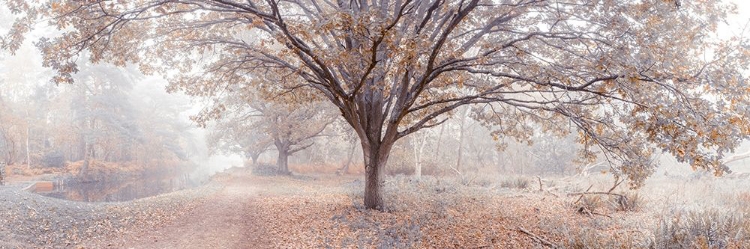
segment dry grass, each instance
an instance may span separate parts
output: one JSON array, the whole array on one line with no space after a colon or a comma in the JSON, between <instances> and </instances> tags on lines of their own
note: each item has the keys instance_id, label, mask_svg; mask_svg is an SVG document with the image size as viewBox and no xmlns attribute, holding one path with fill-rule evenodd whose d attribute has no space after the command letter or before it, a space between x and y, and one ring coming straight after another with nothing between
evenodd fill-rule
<instances>
[{"instance_id":1,"label":"dry grass","mask_svg":"<svg viewBox=\"0 0 750 249\"><path fill-rule=\"evenodd\" d=\"M364 180L353 175L342 178L325 177L306 179L283 177L264 178L276 181L253 210L261 210L258 218L270 223L268 229L276 231L267 239L284 241L281 245L295 247L470 248L474 247L515 248L543 247L539 240L518 230L522 228L560 247L573 248L750 248L750 222L746 218L750 209L750 192L730 192L725 190L744 186L742 182L703 182L655 181L652 186L634 192L623 187L614 190L619 195L585 195L576 203L579 196L567 196L568 193L585 191L588 186L594 186L591 191L605 190L611 187L611 179L594 177L586 179L544 179L545 186L555 186L553 190L537 191L535 182L523 177L496 177L466 174L456 177L440 177L424 176L418 179L405 176L388 177L385 182L386 212L366 210L362 205ZM299 236L316 239L303 242L288 240ZM703 202L719 209L694 204L702 197ZM281 212L287 209L296 214L289 216ZM297 221L304 226L287 227ZM582 206L590 212L580 212Z\"/></svg>"},{"instance_id":2,"label":"dry grass","mask_svg":"<svg viewBox=\"0 0 750 249\"><path fill-rule=\"evenodd\" d=\"M627 198L620 198L616 196L582 198L581 204L605 214L615 217L622 215L639 218L633 220L639 223L624 222L617 233L623 236L600 236L600 233L588 231L592 229L596 229L597 225L571 228L569 246L580 248L750 248L750 219L747 218L750 210L750 193L745 190L750 188L750 181L709 177L702 179L654 177L639 191L629 191L622 187L614 192L622 194ZM566 189L575 189L569 192L581 192L591 185L594 190L608 189L611 184L603 177L592 177L587 179L568 180ZM634 244L623 243L628 241L638 241Z\"/></svg>"},{"instance_id":3,"label":"dry grass","mask_svg":"<svg viewBox=\"0 0 750 249\"><path fill-rule=\"evenodd\" d=\"M659 248L747 248L750 244L750 234L748 234L750 227L750 223L743 214L730 211L705 210L703 211L684 211L663 218L657 227L655 233L654 247Z\"/></svg>"},{"instance_id":4,"label":"dry grass","mask_svg":"<svg viewBox=\"0 0 750 249\"><path fill-rule=\"evenodd\" d=\"M367 210L362 206L364 183L361 175L334 176L336 165L290 165L296 176L242 176L262 190L247 211L258 226L252 233L259 234L258 247L311 248L329 247L334 248L540 248L542 239L562 248L750 248L750 181L712 178L697 180L661 178L650 179L644 188L634 192L623 185L612 192L623 195L599 195L567 196L571 193L608 190L612 184L611 178L598 175L586 178L573 177L540 179L543 183L543 192L537 189L537 179L525 176L499 176L491 174L467 173L452 177L423 176L419 179L407 176L392 176L385 179L384 190L387 206L385 212ZM250 174L246 170L241 170L232 174ZM260 165L268 169L275 169L275 165ZM521 227L535 236L519 231Z\"/></svg>"},{"instance_id":5,"label":"dry grass","mask_svg":"<svg viewBox=\"0 0 750 249\"><path fill-rule=\"evenodd\" d=\"M491 184L487 187L480 180L468 185L461 177L449 178L440 178L425 176L419 179L403 176L388 177L385 182L384 191L387 205L385 212L367 210L362 205L364 183L361 178L354 176L339 178L328 176L304 179L278 176L266 177L254 176L252 182L264 185L264 191L249 210L263 227L257 229L264 241L260 244L271 244L282 247L309 248L331 247L336 248L372 248L472 248L479 247L502 248L531 248L543 246L536 240L518 229L522 228L560 247L573 247L577 245L590 245L582 248L621 247L638 247L649 240L650 236L641 231L651 232L651 227L633 226L645 214L620 212L610 214L612 218L601 216L584 216L577 214L570 204L575 198L560 197L547 193L514 188L497 188ZM303 240L292 238L309 238Z\"/></svg>"},{"instance_id":6,"label":"dry grass","mask_svg":"<svg viewBox=\"0 0 750 249\"><path fill-rule=\"evenodd\" d=\"M524 177L516 177L514 178L509 178L502 181L501 180L500 186L504 188L508 188L525 189L529 187L530 185L530 181L528 178Z\"/></svg>"},{"instance_id":7,"label":"dry grass","mask_svg":"<svg viewBox=\"0 0 750 249\"><path fill-rule=\"evenodd\" d=\"M622 196L610 196L610 202L613 209L617 211L630 212L634 212L639 210L645 205L645 201L638 192L628 192L626 193L622 193Z\"/></svg>"},{"instance_id":8,"label":"dry grass","mask_svg":"<svg viewBox=\"0 0 750 249\"><path fill-rule=\"evenodd\" d=\"M292 172L300 174L311 174L315 173L330 174L335 174L336 171L342 167L341 165L327 164L289 164L289 168Z\"/></svg>"},{"instance_id":9,"label":"dry grass","mask_svg":"<svg viewBox=\"0 0 750 249\"><path fill-rule=\"evenodd\" d=\"M362 180L355 178L332 179L328 178L306 181L285 177L267 177L256 181L268 183L266 191L256 203L252 210L262 222L268 243L278 243L284 247L375 247L395 248L436 247L445 248L493 245L504 247L521 244L534 245L530 239L516 232L508 223L507 214L499 213L501 200L481 198L479 193L455 181L424 177L420 181L404 177L389 178L386 184L387 201L391 204L386 212L367 210L362 207ZM290 238L311 238L304 240L296 240ZM445 233L446 229L454 232Z\"/></svg>"}]
</instances>

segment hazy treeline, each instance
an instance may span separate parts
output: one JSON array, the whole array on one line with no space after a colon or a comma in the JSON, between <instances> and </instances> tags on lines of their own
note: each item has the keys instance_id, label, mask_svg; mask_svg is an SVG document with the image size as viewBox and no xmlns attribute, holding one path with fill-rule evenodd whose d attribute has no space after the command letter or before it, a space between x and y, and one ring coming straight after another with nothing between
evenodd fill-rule
<instances>
[{"instance_id":1,"label":"hazy treeline","mask_svg":"<svg viewBox=\"0 0 750 249\"><path fill-rule=\"evenodd\" d=\"M132 68L121 68L100 64L81 64L83 69L77 76L76 84L55 85L49 82L49 74L39 68L32 56L5 57L0 63L15 65L4 68L5 77L0 78L0 145L0 160L7 165L27 165L31 167L62 167L67 162L83 161L86 166L90 160L105 162L131 163L142 166L154 166L176 161L187 160L191 153L197 153L196 148L191 148L194 138L190 130L191 124L180 114L189 108L177 96L169 95L155 83Z\"/></svg>"},{"instance_id":2,"label":"hazy treeline","mask_svg":"<svg viewBox=\"0 0 750 249\"><path fill-rule=\"evenodd\" d=\"M474 118L469 108L462 108L450 119L440 126L420 131L396 143L385 171L391 175L451 175L467 173L544 174L568 175L577 173L581 165L575 162L579 145L575 142L575 135L560 137L552 135L539 135L531 138L532 143L520 143L511 138L493 137L490 130ZM274 145L274 136L291 125L292 129L301 130L305 127L320 127L322 120L312 120L286 115L282 121L276 114L266 115L257 110L250 108L241 115L231 112L212 125L208 125L209 136L208 140L214 153L243 155L251 165L258 160L267 164L276 164L278 159L278 150ZM302 165L308 170L329 171L333 168L342 169L348 167L349 173L362 173L352 168L363 168L362 155L359 139L342 119L337 119L322 130L304 133L308 136L300 144L304 149L290 155L289 164ZM330 112L330 110L316 105L316 108L303 109L306 113L313 112Z\"/></svg>"}]
</instances>

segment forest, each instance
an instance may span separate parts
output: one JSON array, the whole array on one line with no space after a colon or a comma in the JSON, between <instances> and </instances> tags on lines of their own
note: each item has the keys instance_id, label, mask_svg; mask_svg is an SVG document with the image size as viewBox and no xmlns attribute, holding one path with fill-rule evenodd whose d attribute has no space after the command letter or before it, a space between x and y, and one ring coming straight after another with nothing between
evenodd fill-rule
<instances>
[{"instance_id":1,"label":"forest","mask_svg":"<svg viewBox=\"0 0 750 249\"><path fill-rule=\"evenodd\" d=\"M287 0L0 1L0 247L245 248L750 248L750 141L750 49L746 19L750 5L741 1L610 0L380 0L366 1Z\"/></svg>"}]
</instances>

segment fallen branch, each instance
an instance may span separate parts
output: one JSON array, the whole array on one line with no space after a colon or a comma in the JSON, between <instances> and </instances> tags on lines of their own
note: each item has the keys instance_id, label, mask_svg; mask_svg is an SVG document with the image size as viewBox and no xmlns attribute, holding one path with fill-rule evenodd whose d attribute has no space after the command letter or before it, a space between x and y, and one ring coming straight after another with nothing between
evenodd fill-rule
<instances>
[{"instance_id":1,"label":"fallen branch","mask_svg":"<svg viewBox=\"0 0 750 249\"><path fill-rule=\"evenodd\" d=\"M520 226L518 227L518 231L519 231L529 236L534 240L546 246L553 248L557 248L557 246L549 241L540 236L537 235L527 230Z\"/></svg>"},{"instance_id":2,"label":"fallen branch","mask_svg":"<svg viewBox=\"0 0 750 249\"><path fill-rule=\"evenodd\" d=\"M612 218L612 216L605 214L595 212L591 212L591 214L596 215L604 216L605 217Z\"/></svg>"},{"instance_id":3,"label":"fallen branch","mask_svg":"<svg viewBox=\"0 0 750 249\"><path fill-rule=\"evenodd\" d=\"M457 169L449 165L448 166L449 168L453 170L453 171L457 173L457 175L462 176L461 172Z\"/></svg>"},{"instance_id":4,"label":"fallen branch","mask_svg":"<svg viewBox=\"0 0 750 249\"><path fill-rule=\"evenodd\" d=\"M573 203L576 204L583 198L583 194L581 194L578 199ZM586 193L593 187L593 186L594 185L590 185L589 189L588 187L586 191L583 192ZM569 196L572 196L572 194L569 194Z\"/></svg>"},{"instance_id":5,"label":"fallen branch","mask_svg":"<svg viewBox=\"0 0 750 249\"><path fill-rule=\"evenodd\" d=\"M593 215L589 208L585 207L581 207L577 209L578 213L585 214L589 215L592 219L593 217Z\"/></svg>"},{"instance_id":6,"label":"fallen branch","mask_svg":"<svg viewBox=\"0 0 750 249\"><path fill-rule=\"evenodd\" d=\"M560 196L558 196L558 195L554 193L549 190L546 190L545 193L549 194L557 198L560 198Z\"/></svg>"},{"instance_id":7,"label":"fallen branch","mask_svg":"<svg viewBox=\"0 0 750 249\"><path fill-rule=\"evenodd\" d=\"M606 217L611 218L613 217L611 216L606 214L595 212L586 207L581 207L576 210L580 213L589 215L592 219L593 217L593 215L597 215Z\"/></svg>"},{"instance_id":8,"label":"fallen branch","mask_svg":"<svg viewBox=\"0 0 750 249\"><path fill-rule=\"evenodd\" d=\"M618 197L627 199L628 198L624 195L616 193L604 192L580 192L578 193L568 193L568 196L580 195L579 199L578 200L584 195L607 195L618 196ZM578 202L577 200L576 203Z\"/></svg>"}]
</instances>

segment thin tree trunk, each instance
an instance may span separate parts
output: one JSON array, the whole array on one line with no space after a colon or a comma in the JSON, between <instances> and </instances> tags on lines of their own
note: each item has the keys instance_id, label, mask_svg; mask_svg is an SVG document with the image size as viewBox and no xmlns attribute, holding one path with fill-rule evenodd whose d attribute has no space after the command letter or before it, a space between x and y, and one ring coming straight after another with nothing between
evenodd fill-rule
<instances>
[{"instance_id":1,"label":"thin tree trunk","mask_svg":"<svg viewBox=\"0 0 750 249\"><path fill-rule=\"evenodd\" d=\"M27 169L30 169L30 148L29 142L30 132L30 126L31 125L27 126L26 141L26 155ZM28 112L27 113L28 115Z\"/></svg>"},{"instance_id":2,"label":"thin tree trunk","mask_svg":"<svg viewBox=\"0 0 750 249\"><path fill-rule=\"evenodd\" d=\"M323 156L323 160L322 165L328 165L330 153L330 150L331 146L324 146L323 151L324 149Z\"/></svg>"},{"instance_id":3,"label":"thin tree trunk","mask_svg":"<svg viewBox=\"0 0 750 249\"><path fill-rule=\"evenodd\" d=\"M421 178L422 172L422 161L424 149L428 135L425 130L425 134L421 134L421 137L414 135L414 140L416 141L413 145L414 154L415 160L415 171L414 176L417 178Z\"/></svg>"},{"instance_id":4,"label":"thin tree trunk","mask_svg":"<svg viewBox=\"0 0 750 249\"><path fill-rule=\"evenodd\" d=\"M337 174L340 175L347 174L351 163L352 163L354 153L356 149L356 141L352 141L350 144L349 149L349 151L346 163L345 163L341 169L337 170Z\"/></svg>"},{"instance_id":5,"label":"thin tree trunk","mask_svg":"<svg viewBox=\"0 0 750 249\"><path fill-rule=\"evenodd\" d=\"M31 121L29 120L27 120L27 124L26 143L26 155L27 169L30 169L30 147L29 142L30 138L30 131ZM27 118L30 118L28 109L27 108L26 113Z\"/></svg>"},{"instance_id":6,"label":"thin tree trunk","mask_svg":"<svg viewBox=\"0 0 750 249\"><path fill-rule=\"evenodd\" d=\"M458 152L456 165L456 169L460 174L461 170L462 162L463 147L464 135L464 131L465 121L468 116L469 110L467 107L466 110L464 114L461 119L460 126L459 135Z\"/></svg>"},{"instance_id":7,"label":"thin tree trunk","mask_svg":"<svg viewBox=\"0 0 750 249\"><path fill-rule=\"evenodd\" d=\"M86 142L84 142L84 147L86 148L84 151L83 160L83 164L79 171L79 176L84 176L84 177L88 175L88 171L90 160L90 155L89 149L90 145Z\"/></svg>"},{"instance_id":8,"label":"thin tree trunk","mask_svg":"<svg viewBox=\"0 0 750 249\"><path fill-rule=\"evenodd\" d=\"M419 178L421 178L421 156L419 155L418 146L416 142L416 140L412 145L413 152L415 163L415 168L414 177Z\"/></svg>"},{"instance_id":9,"label":"thin tree trunk","mask_svg":"<svg viewBox=\"0 0 750 249\"><path fill-rule=\"evenodd\" d=\"M437 138L435 154L435 160L436 158L438 162L442 162L442 156L440 152L441 145L442 141L442 139L446 125L444 124L442 124Z\"/></svg>"}]
</instances>

